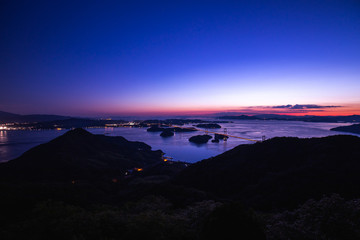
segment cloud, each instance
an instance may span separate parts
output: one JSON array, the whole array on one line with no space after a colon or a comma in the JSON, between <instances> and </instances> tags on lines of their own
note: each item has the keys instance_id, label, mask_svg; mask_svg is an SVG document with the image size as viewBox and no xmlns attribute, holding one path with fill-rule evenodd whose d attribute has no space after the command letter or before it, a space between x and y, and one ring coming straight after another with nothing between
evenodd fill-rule
<instances>
[{"instance_id":1,"label":"cloud","mask_svg":"<svg viewBox=\"0 0 360 240\"><path fill-rule=\"evenodd\" d=\"M271 108L289 109L301 110L318 109L334 108L338 108L343 106L325 106L313 104L300 105L302 104L290 105L290 104L288 105L272 106Z\"/></svg>"}]
</instances>

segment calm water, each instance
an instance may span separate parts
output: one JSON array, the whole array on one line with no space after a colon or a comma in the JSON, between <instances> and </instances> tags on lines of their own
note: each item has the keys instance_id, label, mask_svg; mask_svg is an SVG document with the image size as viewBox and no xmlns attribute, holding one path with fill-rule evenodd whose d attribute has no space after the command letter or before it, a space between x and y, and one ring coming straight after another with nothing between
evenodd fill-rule
<instances>
[{"instance_id":1,"label":"calm water","mask_svg":"<svg viewBox=\"0 0 360 240\"><path fill-rule=\"evenodd\" d=\"M192 136L202 134L201 132L181 133L176 133L174 137L166 138L159 137L160 133L151 133L146 131L146 128L98 128L94 129L86 129L94 134L104 134L108 136L122 136L131 141L141 141L146 143L151 146L153 150L160 149L175 160L194 162L217 155L231 149L240 144L251 144L251 142L235 138L229 138L227 142L213 143L210 140L208 144L198 145L191 143L187 140ZM339 126L350 125L346 123L314 123L286 121L254 121L236 120L232 123L219 124L224 128L213 131L223 133L226 127L228 134L258 140L264 135L268 138L279 136L291 136L304 138L313 137L320 137L345 133L331 131L328 129ZM0 162L8 161L17 157L34 146L44 143L66 132L68 130L36 130L34 131L0 131Z\"/></svg>"}]
</instances>

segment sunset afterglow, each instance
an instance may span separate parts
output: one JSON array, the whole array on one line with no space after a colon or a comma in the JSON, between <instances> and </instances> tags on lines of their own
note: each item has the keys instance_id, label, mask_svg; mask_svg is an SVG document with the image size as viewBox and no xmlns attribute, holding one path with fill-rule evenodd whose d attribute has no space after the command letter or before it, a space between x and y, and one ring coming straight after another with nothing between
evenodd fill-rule
<instances>
[{"instance_id":1,"label":"sunset afterglow","mask_svg":"<svg viewBox=\"0 0 360 240\"><path fill-rule=\"evenodd\" d=\"M354 1L282 1L274 3L270 1L220 1L216 3L152 2L144 1L140 3L107 2L100 4L65 3L48 1L17 4L10 2L2 4L1 17L2 25L0 77L1 81L0 110L22 114L38 113L96 117L138 115L197 115L230 112L241 114L275 113L293 115L345 115L360 114L360 5ZM302 105L308 107L278 107Z\"/></svg>"}]
</instances>

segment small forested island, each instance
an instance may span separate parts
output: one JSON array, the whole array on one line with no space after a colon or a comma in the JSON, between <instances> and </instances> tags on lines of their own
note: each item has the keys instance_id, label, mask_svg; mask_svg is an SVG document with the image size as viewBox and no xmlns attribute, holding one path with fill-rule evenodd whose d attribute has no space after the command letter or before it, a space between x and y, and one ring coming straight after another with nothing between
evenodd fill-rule
<instances>
[{"instance_id":1,"label":"small forested island","mask_svg":"<svg viewBox=\"0 0 360 240\"><path fill-rule=\"evenodd\" d=\"M230 239L234 236L245 239L360 239L360 161L360 137L343 135L307 139L280 137L253 144L244 144L217 156L192 164L170 160L162 151L154 151L145 143L128 141L124 138L92 134L82 129L74 129L47 143L39 145L13 160L0 164L0 239L186 239L192 240L219 239Z\"/></svg>"},{"instance_id":2,"label":"small forested island","mask_svg":"<svg viewBox=\"0 0 360 240\"><path fill-rule=\"evenodd\" d=\"M161 132L165 130L165 128L157 126L153 126L149 128L146 130L149 132Z\"/></svg>"},{"instance_id":3,"label":"small forested island","mask_svg":"<svg viewBox=\"0 0 360 240\"><path fill-rule=\"evenodd\" d=\"M173 128L172 128L174 132L191 132L198 131L196 128L190 127L185 128L181 127L175 127Z\"/></svg>"},{"instance_id":4,"label":"small forested island","mask_svg":"<svg viewBox=\"0 0 360 240\"><path fill-rule=\"evenodd\" d=\"M164 129L160 135L162 137L169 137L174 136L174 132L173 129L165 129L165 131Z\"/></svg>"},{"instance_id":5,"label":"small forested island","mask_svg":"<svg viewBox=\"0 0 360 240\"><path fill-rule=\"evenodd\" d=\"M229 137L225 135L221 134L219 134L215 133L215 136L213 140L212 141L212 142L219 143L221 139L222 140L227 141L227 140Z\"/></svg>"},{"instance_id":6,"label":"small forested island","mask_svg":"<svg viewBox=\"0 0 360 240\"><path fill-rule=\"evenodd\" d=\"M153 126L147 129L148 132L161 132L160 136L163 137L169 137L174 136L174 133L177 132L193 132L198 130L194 128L190 128L174 127L165 127Z\"/></svg>"},{"instance_id":7,"label":"small forested island","mask_svg":"<svg viewBox=\"0 0 360 240\"><path fill-rule=\"evenodd\" d=\"M189 141L197 144L204 144L208 142L212 137L213 136L207 135L197 135L195 136L191 136L193 137L189 138Z\"/></svg>"},{"instance_id":8,"label":"small forested island","mask_svg":"<svg viewBox=\"0 0 360 240\"><path fill-rule=\"evenodd\" d=\"M330 130L334 131L347 132L351 133L360 134L360 124L352 124L354 125L347 126L343 126L337 127L330 129Z\"/></svg>"},{"instance_id":9,"label":"small forested island","mask_svg":"<svg viewBox=\"0 0 360 240\"><path fill-rule=\"evenodd\" d=\"M201 128L214 129L221 128L221 125L214 123L207 123L205 124L199 124L195 126Z\"/></svg>"},{"instance_id":10,"label":"small forested island","mask_svg":"<svg viewBox=\"0 0 360 240\"><path fill-rule=\"evenodd\" d=\"M215 139L220 140L225 140L226 141L229 137L225 135L221 134L219 134L215 133Z\"/></svg>"}]
</instances>

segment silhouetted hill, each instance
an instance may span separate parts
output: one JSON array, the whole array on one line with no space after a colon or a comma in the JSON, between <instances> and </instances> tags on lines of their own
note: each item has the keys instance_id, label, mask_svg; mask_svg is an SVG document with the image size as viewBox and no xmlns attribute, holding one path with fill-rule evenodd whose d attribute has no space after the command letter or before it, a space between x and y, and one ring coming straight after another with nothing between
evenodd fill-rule
<instances>
[{"instance_id":1,"label":"silhouetted hill","mask_svg":"<svg viewBox=\"0 0 360 240\"><path fill-rule=\"evenodd\" d=\"M14 118L20 116L20 115L7 112L1 111L0 112L0 117L1 119L6 118Z\"/></svg>"},{"instance_id":2,"label":"silhouetted hill","mask_svg":"<svg viewBox=\"0 0 360 240\"><path fill-rule=\"evenodd\" d=\"M344 126L336 127L329 130L335 131L348 132L358 134L360 134L360 124L352 124L354 125L346 126Z\"/></svg>"},{"instance_id":3,"label":"silhouetted hill","mask_svg":"<svg viewBox=\"0 0 360 240\"><path fill-rule=\"evenodd\" d=\"M16 122L20 123L31 122L38 122L49 121L60 120L69 118L70 117L55 115L36 114L28 115L22 115L16 114L0 111L0 123L9 123Z\"/></svg>"},{"instance_id":4,"label":"silhouetted hill","mask_svg":"<svg viewBox=\"0 0 360 240\"><path fill-rule=\"evenodd\" d=\"M181 184L214 193L220 197L242 200L251 206L261 209L269 209L287 207L294 207L310 198L320 198L323 194L338 193L345 197L355 198L360 196L360 138L353 136L343 136L339 135L322 138L301 139L284 137L271 139L264 142L247 145L241 145L218 156L195 163L181 172L176 181Z\"/></svg>"},{"instance_id":5,"label":"silhouetted hill","mask_svg":"<svg viewBox=\"0 0 360 240\"><path fill-rule=\"evenodd\" d=\"M241 145L216 157L189 166L183 162L161 161L161 151L152 151L148 145L138 142L130 142L123 138L92 134L82 129L74 129L48 143L34 148L15 160L0 165L0 239L201 239L231 239L235 236L242 239L359 239L359 200L346 201L335 194L325 198L321 195L336 192L349 199L359 197L360 181L360 138L352 136L337 136L309 139L287 138L276 138L250 145ZM143 171L124 176L124 170L143 167ZM253 211L234 200L241 200L258 211ZM319 202L311 200L296 208L290 209L311 198L320 198ZM275 208L287 208L288 211L280 212ZM274 210L264 214L260 210ZM177 179L170 181L176 173Z\"/></svg>"},{"instance_id":6,"label":"silhouetted hill","mask_svg":"<svg viewBox=\"0 0 360 240\"><path fill-rule=\"evenodd\" d=\"M101 135L94 135L82 129L76 129L70 131L59 137L47 143L38 146L26 152L18 158L10 161L6 163L0 164L0 178L4 179L29 180L63 180L68 181L86 179L94 179L118 177L122 177L127 169L138 168L142 168L147 165L157 163L161 161L161 151L151 151L151 147L142 142L131 142L122 137L112 137Z\"/></svg>"},{"instance_id":7,"label":"silhouetted hill","mask_svg":"<svg viewBox=\"0 0 360 240\"><path fill-rule=\"evenodd\" d=\"M360 116L358 115L350 115L348 116L310 116L300 117L296 120L302 121L309 122L360 122Z\"/></svg>"}]
</instances>

